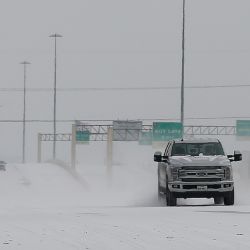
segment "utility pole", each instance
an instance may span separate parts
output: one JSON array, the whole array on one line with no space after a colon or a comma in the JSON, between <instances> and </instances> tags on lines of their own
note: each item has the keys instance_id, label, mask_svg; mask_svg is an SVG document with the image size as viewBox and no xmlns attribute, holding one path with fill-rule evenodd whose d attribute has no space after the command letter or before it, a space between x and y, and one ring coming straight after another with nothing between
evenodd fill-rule
<instances>
[{"instance_id":1,"label":"utility pole","mask_svg":"<svg viewBox=\"0 0 250 250\"><path fill-rule=\"evenodd\" d=\"M26 159L25 157L26 155L25 148L26 150L26 139L25 141L26 135L26 66L30 64L30 63L26 61L22 61L24 62L19 63L23 65L24 71L24 82L23 87L24 85L23 92L23 138L22 155L22 163L25 163Z\"/></svg>"},{"instance_id":2,"label":"utility pole","mask_svg":"<svg viewBox=\"0 0 250 250\"><path fill-rule=\"evenodd\" d=\"M62 36L56 33L51 35L48 37L54 38L55 51L54 64L54 102L53 119L53 133L54 137L53 144L53 160L55 160L56 156L56 97L57 79L57 38L61 38Z\"/></svg>"},{"instance_id":3,"label":"utility pole","mask_svg":"<svg viewBox=\"0 0 250 250\"><path fill-rule=\"evenodd\" d=\"M182 18L183 16L182 27L182 68L181 85L181 122L184 126L184 92L185 74L185 0L183 0L183 13Z\"/></svg>"}]
</instances>

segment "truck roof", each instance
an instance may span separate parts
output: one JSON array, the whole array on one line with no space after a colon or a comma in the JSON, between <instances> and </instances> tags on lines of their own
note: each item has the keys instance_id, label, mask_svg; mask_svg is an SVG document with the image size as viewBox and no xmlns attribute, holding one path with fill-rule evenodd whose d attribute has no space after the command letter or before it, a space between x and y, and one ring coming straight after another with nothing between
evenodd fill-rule
<instances>
[{"instance_id":1,"label":"truck roof","mask_svg":"<svg viewBox=\"0 0 250 250\"><path fill-rule=\"evenodd\" d=\"M219 141L218 139L210 138L212 139L204 138L196 138L192 139L177 139L173 141L176 143L218 143Z\"/></svg>"}]
</instances>

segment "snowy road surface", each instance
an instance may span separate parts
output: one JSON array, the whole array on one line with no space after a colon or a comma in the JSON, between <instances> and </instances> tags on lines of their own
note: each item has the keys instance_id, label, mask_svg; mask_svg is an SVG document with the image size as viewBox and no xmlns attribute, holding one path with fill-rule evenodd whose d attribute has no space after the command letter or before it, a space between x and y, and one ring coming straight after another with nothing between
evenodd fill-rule
<instances>
[{"instance_id":1,"label":"snowy road surface","mask_svg":"<svg viewBox=\"0 0 250 250\"><path fill-rule=\"evenodd\" d=\"M81 207L83 208L58 209L57 211L33 209L18 211L2 211L0 217L1 224L0 229L0 240L1 244L0 249L20 249L24 250L31 249L63 249L101 249L105 250L120 249L212 249L250 249L250 229L249 225L250 217L249 207L236 207L232 208L216 207L189 207L167 208L160 207L142 208L121 207L91 208Z\"/></svg>"},{"instance_id":2,"label":"snowy road surface","mask_svg":"<svg viewBox=\"0 0 250 250\"><path fill-rule=\"evenodd\" d=\"M156 196L154 171L149 167L139 169L131 168L128 172L128 167L114 170L112 178L103 178L105 174L105 169L98 168L80 169L79 176L72 175L58 166L50 164L28 164L26 165L7 165L7 171L0 172L0 193L1 197L0 216L0 249L27 250L48 250L99 249L103 250L138 249L201 249L205 250L224 249L250 249L250 208L248 196L248 186L244 190L244 200L238 200L236 205L228 207L222 206L213 206L211 200L203 200L179 201L180 207L165 207L157 201ZM143 178L143 182L138 182L138 178Z\"/></svg>"}]
</instances>

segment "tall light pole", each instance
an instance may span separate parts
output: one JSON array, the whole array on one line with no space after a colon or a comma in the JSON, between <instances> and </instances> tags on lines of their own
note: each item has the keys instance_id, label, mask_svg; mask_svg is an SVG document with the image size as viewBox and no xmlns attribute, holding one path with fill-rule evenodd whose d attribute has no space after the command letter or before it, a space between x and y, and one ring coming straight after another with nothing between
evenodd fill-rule
<instances>
[{"instance_id":1,"label":"tall light pole","mask_svg":"<svg viewBox=\"0 0 250 250\"><path fill-rule=\"evenodd\" d=\"M182 19L182 68L181 85L181 122L184 126L184 91L185 73L185 0L183 0L183 9L182 14L183 12Z\"/></svg>"},{"instance_id":2,"label":"tall light pole","mask_svg":"<svg viewBox=\"0 0 250 250\"><path fill-rule=\"evenodd\" d=\"M26 66L31 63L24 61L23 62L19 63L23 65L24 74L23 95L23 138L22 155L22 161L24 164L26 160L25 158L26 154L25 156L26 140L25 141L26 136Z\"/></svg>"},{"instance_id":3,"label":"tall light pole","mask_svg":"<svg viewBox=\"0 0 250 250\"><path fill-rule=\"evenodd\" d=\"M48 37L54 38L55 51L54 64L54 103L53 120L53 133L54 137L53 144L53 160L55 160L56 156L56 96L57 78L57 38L61 38L62 36L56 33L51 35Z\"/></svg>"}]
</instances>

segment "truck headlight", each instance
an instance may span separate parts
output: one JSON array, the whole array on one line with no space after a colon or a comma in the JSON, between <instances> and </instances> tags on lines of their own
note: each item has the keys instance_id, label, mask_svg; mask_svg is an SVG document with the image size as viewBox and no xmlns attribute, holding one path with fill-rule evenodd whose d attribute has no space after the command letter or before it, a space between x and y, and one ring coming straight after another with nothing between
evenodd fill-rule
<instances>
[{"instance_id":1,"label":"truck headlight","mask_svg":"<svg viewBox=\"0 0 250 250\"><path fill-rule=\"evenodd\" d=\"M232 178L232 170L231 166L226 166L224 170L225 179L227 180L231 180Z\"/></svg>"},{"instance_id":2,"label":"truck headlight","mask_svg":"<svg viewBox=\"0 0 250 250\"><path fill-rule=\"evenodd\" d=\"M179 176L179 169L176 167L172 167L171 170L171 176L173 181L177 181Z\"/></svg>"}]
</instances>

